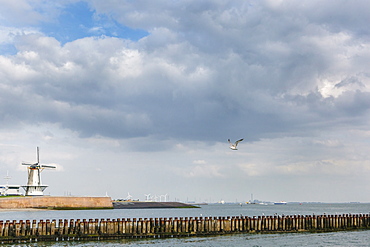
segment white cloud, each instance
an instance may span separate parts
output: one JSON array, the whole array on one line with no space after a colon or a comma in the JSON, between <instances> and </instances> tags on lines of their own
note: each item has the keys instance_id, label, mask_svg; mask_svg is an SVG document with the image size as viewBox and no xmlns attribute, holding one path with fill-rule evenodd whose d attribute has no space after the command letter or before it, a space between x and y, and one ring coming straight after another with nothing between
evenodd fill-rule
<instances>
[{"instance_id":1,"label":"white cloud","mask_svg":"<svg viewBox=\"0 0 370 247\"><path fill-rule=\"evenodd\" d=\"M195 160L194 159L193 164L202 165L206 164L207 162L204 160Z\"/></svg>"},{"instance_id":2,"label":"white cloud","mask_svg":"<svg viewBox=\"0 0 370 247\"><path fill-rule=\"evenodd\" d=\"M265 173L258 165L254 164L240 164L239 167L247 176L260 176L266 174L266 170Z\"/></svg>"},{"instance_id":3,"label":"white cloud","mask_svg":"<svg viewBox=\"0 0 370 247\"><path fill-rule=\"evenodd\" d=\"M221 171L221 167L213 165L198 164L198 165L192 167L189 171L185 171L185 177L208 177L206 178L213 177L223 177L223 175Z\"/></svg>"},{"instance_id":4,"label":"white cloud","mask_svg":"<svg viewBox=\"0 0 370 247\"><path fill-rule=\"evenodd\" d=\"M55 21L63 7L63 3L51 4L22 1L19 6L3 2L9 7L9 15L0 11L6 22L0 29L0 43L12 45L17 49L16 54L0 56L0 139L2 168L12 168L16 178L20 159L34 158L34 149L36 145L46 149L45 162L56 163L63 168L63 175L75 180L67 190L80 189L73 194L89 194L88 188L103 194L109 189L118 196L121 188L133 187L132 193L145 194L149 185L160 192L174 183L171 193L185 198L187 191L202 188L199 192L205 194L222 183L229 185L219 189L234 195L250 193L239 187L250 188L255 185L268 196L275 196L269 192L270 182L277 188L293 186L298 178L305 183L314 177L317 184L329 190L328 181L335 181L346 173L350 174L343 187L347 193L356 179L367 187L368 164L369 88L368 61L370 57L367 2L337 4L333 2L297 1L231 1L191 1L144 3L137 1L124 1L119 4L109 1L88 1L91 9L131 28L146 29L150 35L137 41L105 36L85 37L65 43L39 32L44 25ZM45 181L60 191L61 172L45 174ZM243 138L245 142L236 153L229 150L227 139ZM113 183L100 188L91 182L99 178ZM282 189L286 199L295 200L295 194ZM137 181L151 181L160 177L159 183L143 184ZM97 25L91 31L99 34L102 30ZM346 200L345 193L337 200ZM83 189L75 185L86 183ZM191 184L183 189L180 184ZM14 20L24 13L24 18ZM310 200L316 200L313 192Z\"/></svg>"}]
</instances>

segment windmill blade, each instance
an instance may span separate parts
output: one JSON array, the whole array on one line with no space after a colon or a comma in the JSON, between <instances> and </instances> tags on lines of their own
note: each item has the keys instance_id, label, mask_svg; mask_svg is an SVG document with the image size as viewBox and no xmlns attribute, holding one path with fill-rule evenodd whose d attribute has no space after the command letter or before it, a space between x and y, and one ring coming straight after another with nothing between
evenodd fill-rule
<instances>
[{"instance_id":1,"label":"windmill blade","mask_svg":"<svg viewBox=\"0 0 370 247\"><path fill-rule=\"evenodd\" d=\"M41 165L41 167L42 167L45 168L43 167L48 168L56 168L56 166L46 165Z\"/></svg>"},{"instance_id":2,"label":"windmill blade","mask_svg":"<svg viewBox=\"0 0 370 247\"><path fill-rule=\"evenodd\" d=\"M39 147L37 147L37 163L39 163Z\"/></svg>"},{"instance_id":3,"label":"windmill blade","mask_svg":"<svg viewBox=\"0 0 370 247\"><path fill-rule=\"evenodd\" d=\"M29 163L22 163L22 165L33 166L33 167L38 166L38 163L31 164Z\"/></svg>"}]
</instances>

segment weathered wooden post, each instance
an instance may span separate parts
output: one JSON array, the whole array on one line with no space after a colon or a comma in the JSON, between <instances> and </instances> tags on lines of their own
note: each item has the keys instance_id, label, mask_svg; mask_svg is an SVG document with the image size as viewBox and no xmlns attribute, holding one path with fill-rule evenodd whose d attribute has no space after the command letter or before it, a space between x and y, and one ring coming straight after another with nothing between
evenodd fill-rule
<instances>
[{"instance_id":1,"label":"weathered wooden post","mask_svg":"<svg viewBox=\"0 0 370 247\"><path fill-rule=\"evenodd\" d=\"M107 227L106 220L104 219L100 219L99 222L99 226L98 230L99 229L98 231L99 235L105 235L107 231Z\"/></svg>"},{"instance_id":2,"label":"weathered wooden post","mask_svg":"<svg viewBox=\"0 0 370 247\"><path fill-rule=\"evenodd\" d=\"M185 218L181 217L179 219L178 226L179 224L179 228L178 231L182 234L180 235L184 235L186 232L187 234L186 229L186 216Z\"/></svg>"},{"instance_id":3,"label":"weathered wooden post","mask_svg":"<svg viewBox=\"0 0 370 247\"><path fill-rule=\"evenodd\" d=\"M185 217L182 225L184 226L182 226L184 230L182 230L186 233L189 233L189 218L187 217Z\"/></svg>"},{"instance_id":4,"label":"weathered wooden post","mask_svg":"<svg viewBox=\"0 0 370 247\"><path fill-rule=\"evenodd\" d=\"M198 217L194 217L194 219L192 221L192 229L195 235L198 231Z\"/></svg>"},{"instance_id":5,"label":"weathered wooden post","mask_svg":"<svg viewBox=\"0 0 370 247\"><path fill-rule=\"evenodd\" d=\"M106 222L106 229L105 233L108 235L112 235L113 234L113 230L114 228L111 220L109 219L107 219Z\"/></svg>"},{"instance_id":6,"label":"weathered wooden post","mask_svg":"<svg viewBox=\"0 0 370 247\"><path fill-rule=\"evenodd\" d=\"M282 215L281 222L281 227L282 231L286 231L286 219L285 215Z\"/></svg>"},{"instance_id":7,"label":"weathered wooden post","mask_svg":"<svg viewBox=\"0 0 370 247\"><path fill-rule=\"evenodd\" d=\"M198 221L198 232L203 233L204 231L204 221L203 217L200 217Z\"/></svg>"},{"instance_id":8,"label":"weathered wooden post","mask_svg":"<svg viewBox=\"0 0 370 247\"><path fill-rule=\"evenodd\" d=\"M262 224L263 220L261 216L259 216L254 220L256 221L255 228L256 231L259 232L262 230Z\"/></svg>"},{"instance_id":9,"label":"weathered wooden post","mask_svg":"<svg viewBox=\"0 0 370 247\"><path fill-rule=\"evenodd\" d=\"M148 223L148 230L151 235L155 237L156 231L156 226L155 219L153 218L149 218Z\"/></svg>"},{"instance_id":10,"label":"weathered wooden post","mask_svg":"<svg viewBox=\"0 0 370 247\"><path fill-rule=\"evenodd\" d=\"M241 225L241 217L237 216L236 219L236 231L239 232L240 232L242 228Z\"/></svg>"},{"instance_id":11,"label":"weathered wooden post","mask_svg":"<svg viewBox=\"0 0 370 247\"><path fill-rule=\"evenodd\" d=\"M125 218L121 218L120 221L120 226L119 230L121 234L126 234L126 225L125 220L126 222Z\"/></svg>"},{"instance_id":12,"label":"weathered wooden post","mask_svg":"<svg viewBox=\"0 0 370 247\"><path fill-rule=\"evenodd\" d=\"M153 233L152 232L151 224L151 220L146 218L145 217L146 227L146 232L149 234Z\"/></svg>"},{"instance_id":13,"label":"weathered wooden post","mask_svg":"<svg viewBox=\"0 0 370 247\"><path fill-rule=\"evenodd\" d=\"M188 233L187 225L188 219L188 217L184 217L186 218L182 218L181 221L181 232L184 233Z\"/></svg>"},{"instance_id":14,"label":"weathered wooden post","mask_svg":"<svg viewBox=\"0 0 370 247\"><path fill-rule=\"evenodd\" d=\"M25 225L25 232L24 236L28 236L31 235L31 225L30 220L26 220ZM0 231L1 233L1 229Z\"/></svg>"},{"instance_id":15,"label":"weathered wooden post","mask_svg":"<svg viewBox=\"0 0 370 247\"><path fill-rule=\"evenodd\" d=\"M32 220L32 235L35 236L36 236L38 232L37 229L37 225L36 220Z\"/></svg>"},{"instance_id":16,"label":"weathered wooden post","mask_svg":"<svg viewBox=\"0 0 370 247\"><path fill-rule=\"evenodd\" d=\"M219 232L223 231L221 229L221 223L222 225L221 220L221 218L219 217L213 216L213 222L214 226L213 227L215 232Z\"/></svg>"},{"instance_id":17,"label":"weathered wooden post","mask_svg":"<svg viewBox=\"0 0 370 247\"><path fill-rule=\"evenodd\" d=\"M81 223L83 229L81 229L81 234L84 235L89 235L89 223L88 219L83 219Z\"/></svg>"},{"instance_id":18,"label":"weathered wooden post","mask_svg":"<svg viewBox=\"0 0 370 247\"><path fill-rule=\"evenodd\" d=\"M221 228L220 227L221 223L220 222L220 218L218 217L213 217L213 226L214 232L221 232Z\"/></svg>"},{"instance_id":19,"label":"weathered wooden post","mask_svg":"<svg viewBox=\"0 0 370 247\"><path fill-rule=\"evenodd\" d=\"M132 232L135 236L137 232L137 225L136 218L133 218L132 221Z\"/></svg>"},{"instance_id":20,"label":"weathered wooden post","mask_svg":"<svg viewBox=\"0 0 370 247\"><path fill-rule=\"evenodd\" d=\"M200 232L200 224L199 219L200 218L196 217L194 219L194 232L196 233Z\"/></svg>"},{"instance_id":21,"label":"weathered wooden post","mask_svg":"<svg viewBox=\"0 0 370 247\"><path fill-rule=\"evenodd\" d=\"M4 232L4 224L3 220L0 220L0 235L1 237L5 235L2 234L4 234L3 230Z\"/></svg>"},{"instance_id":22,"label":"weathered wooden post","mask_svg":"<svg viewBox=\"0 0 370 247\"><path fill-rule=\"evenodd\" d=\"M185 218L181 217L179 217L179 219L177 221L177 229L178 227L177 232L182 234L179 235L184 235L186 232L185 222Z\"/></svg>"},{"instance_id":23,"label":"weathered wooden post","mask_svg":"<svg viewBox=\"0 0 370 247\"><path fill-rule=\"evenodd\" d=\"M229 216L227 217L226 218L226 222L225 220L226 225L225 230L226 232L230 232L231 230L231 220Z\"/></svg>"},{"instance_id":24,"label":"weathered wooden post","mask_svg":"<svg viewBox=\"0 0 370 247\"><path fill-rule=\"evenodd\" d=\"M274 231L278 231L279 230L279 226L278 222L279 224L278 217L277 215L274 215L273 222L274 220L274 226L273 227Z\"/></svg>"},{"instance_id":25,"label":"weathered wooden post","mask_svg":"<svg viewBox=\"0 0 370 247\"><path fill-rule=\"evenodd\" d=\"M317 218L317 222L318 228L316 228L320 230L323 229L323 219L322 215L319 215Z\"/></svg>"},{"instance_id":26,"label":"weathered wooden post","mask_svg":"<svg viewBox=\"0 0 370 247\"><path fill-rule=\"evenodd\" d=\"M111 236L115 234L116 233L115 228L116 227L115 223L115 219L108 219L110 220L106 223L108 223L108 228L107 226L108 230L108 234Z\"/></svg>"},{"instance_id":27,"label":"weathered wooden post","mask_svg":"<svg viewBox=\"0 0 370 247\"><path fill-rule=\"evenodd\" d=\"M76 234L80 237L82 234L83 236L84 228L83 220L77 219L75 223L75 234Z\"/></svg>"},{"instance_id":28,"label":"weathered wooden post","mask_svg":"<svg viewBox=\"0 0 370 247\"><path fill-rule=\"evenodd\" d=\"M43 230L43 234L44 236L49 235L50 235L50 220L48 219L47 218L44 224L44 228L46 229Z\"/></svg>"},{"instance_id":29,"label":"weathered wooden post","mask_svg":"<svg viewBox=\"0 0 370 247\"><path fill-rule=\"evenodd\" d=\"M268 216L267 223L267 227L269 231L273 231L273 216Z\"/></svg>"},{"instance_id":30,"label":"weathered wooden post","mask_svg":"<svg viewBox=\"0 0 370 247\"><path fill-rule=\"evenodd\" d=\"M44 236L46 235L46 223L42 220L40 220L38 224L39 231L39 235Z\"/></svg>"},{"instance_id":31,"label":"weathered wooden post","mask_svg":"<svg viewBox=\"0 0 370 247\"><path fill-rule=\"evenodd\" d=\"M266 218L263 214L261 217L261 224L260 231L264 231L268 230L268 218Z\"/></svg>"},{"instance_id":32,"label":"weathered wooden post","mask_svg":"<svg viewBox=\"0 0 370 247\"><path fill-rule=\"evenodd\" d=\"M13 231L13 236L18 237L20 236L20 223L18 222L14 222L16 223L13 223L14 230Z\"/></svg>"},{"instance_id":33,"label":"weathered wooden post","mask_svg":"<svg viewBox=\"0 0 370 247\"><path fill-rule=\"evenodd\" d=\"M89 219L88 224L88 234L91 235L96 235L96 230L97 228L95 220L91 219Z\"/></svg>"},{"instance_id":34,"label":"weathered wooden post","mask_svg":"<svg viewBox=\"0 0 370 247\"><path fill-rule=\"evenodd\" d=\"M312 217L312 228L316 230L318 226L317 221L317 217L318 216L314 215Z\"/></svg>"},{"instance_id":35,"label":"weathered wooden post","mask_svg":"<svg viewBox=\"0 0 370 247\"><path fill-rule=\"evenodd\" d=\"M26 223L22 220L19 221L20 227L19 232L19 236L25 236L26 228Z\"/></svg>"},{"instance_id":36,"label":"weathered wooden post","mask_svg":"<svg viewBox=\"0 0 370 247\"><path fill-rule=\"evenodd\" d=\"M111 219L110 221L109 234L111 235L115 235L113 236L117 235L118 231L118 223L116 219Z\"/></svg>"},{"instance_id":37,"label":"weathered wooden post","mask_svg":"<svg viewBox=\"0 0 370 247\"><path fill-rule=\"evenodd\" d=\"M246 218L246 224L245 222L246 226L246 231L248 232L252 231L252 218L248 216Z\"/></svg>"},{"instance_id":38,"label":"weathered wooden post","mask_svg":"<svg viewBox=\"0 0 370 247\"><path fill-rule=\"evenodd\" d=\"M8 235L9 237L9 226L10 222L7 220L4 225L3 234L3 236L7 237Z\"/></svg>"},{"instance_id":39,"label":"weathered wooden post","mask_svg":"<svg viewBox=\"0 0 370 247\"><path fill-rule=\"evenodd\" d=\"M57 220L53 219L50 224L50 234L51 236L55 236L56 234L56 221Z\"/></svg>"},{"instance_id":40,"label":"weathered wooden post","mask_svg":"<svg viewBox=\"0 0 370 247\"><path fill-rule=\"evenodd\" d=\"M174 219L171 217L167 220L166 221L166 232L177 233L178 231L178 219L176 216Z\"/></svg>"},{"instance_id":41,"label":"weathered wooden post","mask_svg":"<svg viewBox=\"0 0 370 247\"><path fill-rule=\"evenodd\" d=\"M74 229L75 231L74 226L74 219L70 219L69 221L68 234L69 235L73 235L74 233Z\"/></svg>"},{"instance_id":42,"label":"weathered wooden post","mask_svg":"<svg viewBox=\"0 0 370 247\"><path fill-rule=\"evenodd\" d=\"M154 223L153 227L154 225L154 232L155 234L159 234L160 230L160 226L159 219L158 218L154 218L153 223Z\"/></svg>"},{"instance_id":43,"label":"weathered wooden post","mask_svg":"<svg viewBox=\"0 0 370 247\"><path fill-rule=\"evenodd\" d=\"M329 222L328 217L325 213L323 216L324 220L323 228L326 230L329 228Z\"/></svg>"},{"instance_id":44,"label":"weathered wooden post","mask_svg":"<svg viewBox=\"0 0 370 247\"><path fill-rule=\"evenodd\" d=\"M204 230L203 230L207 235L210 231L210 222L211 222L209 217L205 217L204 220Z\"/></svg>"},{"instance_id":45,"label":"weathered wooden post","mask_svg":"<svg viewBox=\"0 0 370 247\"><path fill-rule=\"evenodd\" d=\"M62 219L58 219L58 224L57 233L55 233L59 236L62 236L63 235L63 231L64 227L63 221Z\"/></svg>"},{"instance_id":46,"label":"weathered wooden post","mask_svg":"<svg viewBox=\"0 0 370 247\"><path fill-rule=\"evenodd\" d=\"M146 226L145 219L141 218L139 218L140 224L140 231L137 232L141 235L146 233Z\"/></svg>"}]
</instances>

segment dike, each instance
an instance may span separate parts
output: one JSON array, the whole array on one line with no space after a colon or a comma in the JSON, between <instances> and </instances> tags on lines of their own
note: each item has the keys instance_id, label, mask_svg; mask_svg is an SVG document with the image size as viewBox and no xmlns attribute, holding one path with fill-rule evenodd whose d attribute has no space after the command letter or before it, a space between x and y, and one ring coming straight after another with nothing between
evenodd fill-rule
<instances>
[{"instance_id":1,"label":"dike","mask_svg":"<svg viewBox=\"0 0 370 247\"><path fill-rule=\"evenodd\" d=\"M63 210L68 210L91 209L113 209L112 199L109 197L82 197L66 196L68 197L60 196L22 196L18 197L0 197L0 209L40 209Z\"/></svg>"}]
</instances>

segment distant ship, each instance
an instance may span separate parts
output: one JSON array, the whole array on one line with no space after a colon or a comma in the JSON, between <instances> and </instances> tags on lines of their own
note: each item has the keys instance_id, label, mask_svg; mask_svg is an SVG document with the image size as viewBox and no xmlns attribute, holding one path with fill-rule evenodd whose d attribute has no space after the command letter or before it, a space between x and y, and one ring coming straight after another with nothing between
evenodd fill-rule
<instances>
[{"instance_id":1,"label":"distant ship","mask_svg":"<svg viewBox=\"0 0 370 247\"><path fill-rule=\"evenodd\" d=\"M285 205L288 203L284 201L279 201L281 202L274 202L274 205Z\"/></svg>"}]
</instances>

